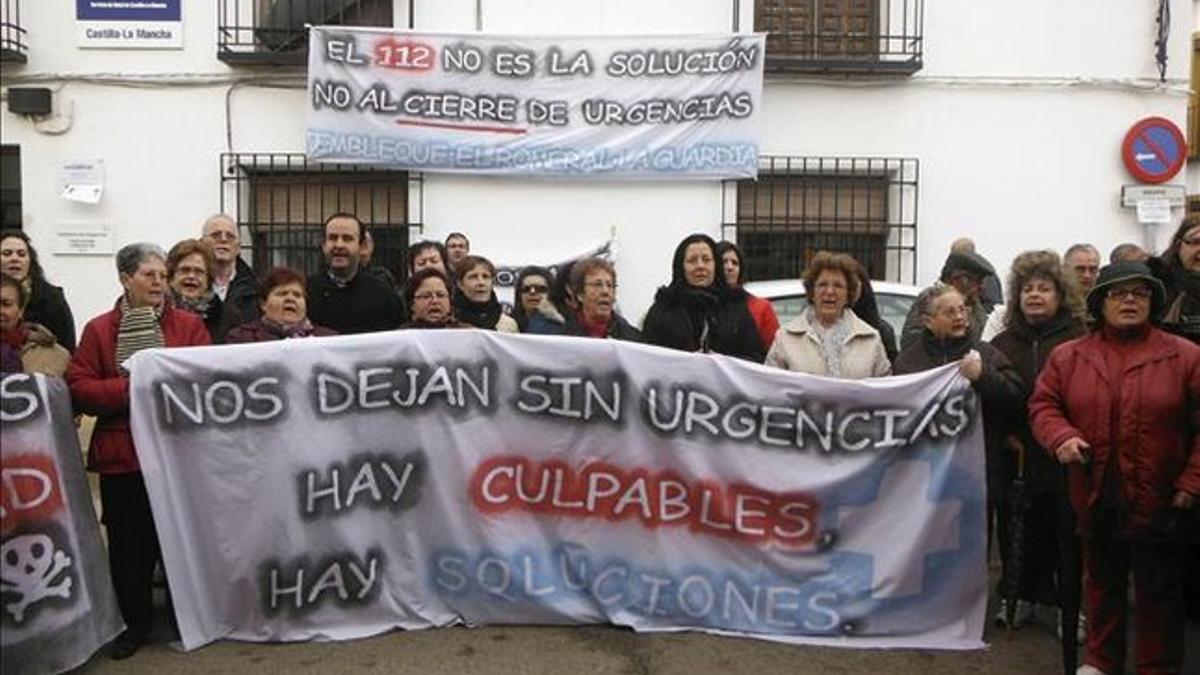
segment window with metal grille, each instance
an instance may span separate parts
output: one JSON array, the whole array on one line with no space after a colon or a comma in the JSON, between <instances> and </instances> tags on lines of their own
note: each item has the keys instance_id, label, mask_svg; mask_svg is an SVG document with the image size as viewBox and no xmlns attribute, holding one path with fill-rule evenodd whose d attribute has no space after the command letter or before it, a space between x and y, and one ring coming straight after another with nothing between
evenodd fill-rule
<instances>
[{"instance_id":1,"label":"window with metal grille","mask_svg":"<svg viewBox=\"0 0 1200 675\"><path fill-rule=\"evenodd\" d=\"M923 0L755 0L755 30L768 33L765 65L768 71L836 72L892 72L909 75L922 67Z\"/></svg>"},{"instance_id":2,"label":"window with metal grille","mask_svg":"<svg viewBox=\"0 0 1200 675\"><path fill-rule=\"evenodd\" d=\"M218 0L218 58L230 64L290 64L301 65L306 63L308 40L306 25L374 26L393 27L393 0Z\"/></svg>"},{"instance_id":3,"label":"window with metal grille","mask_svg":"<svg viewBox=\"0 0 1200 675\"><path fill-rule=\"evenodd\" d=\"M919 161L914 158L830 158L762 156L758 180L726 181L723 192L723 236L739 244L749 280L798 278L809 260L821 249L849 253L865 265L872 279L914 283L917 275L915 262Z\"/></svg>"},{"instance_id":4,"label":"window with metal grille","mask_svg":"<svg viewBox=\"0 0 1200 675\"><path fill-rule=\"evenodd\" d=\"M26 53L27 49L26 38L27 33L21 23L20 0L4 0L0 6L0 62L27 63Z\"/></svg>"},{"instance_id":5,"label":"window with metal grille","mask_svg":"<svg viewBox=\"0 0 1200 675\"><path fill-rule=\"evenodd\" d=\"M259 273L272 266L286 265L310 274L320 269L324 262L320 249L324 219L337 212L352 212L367 226L376 244L371 264L385 266L400 283L407 278L406 252L410 241L423 230L417 214L422 212L423 182L420 174L366 167L309 163L302 153L249 154L222 154L222 211L235 217L240 227L245 256Z\"/></svg>"}]
</instances>

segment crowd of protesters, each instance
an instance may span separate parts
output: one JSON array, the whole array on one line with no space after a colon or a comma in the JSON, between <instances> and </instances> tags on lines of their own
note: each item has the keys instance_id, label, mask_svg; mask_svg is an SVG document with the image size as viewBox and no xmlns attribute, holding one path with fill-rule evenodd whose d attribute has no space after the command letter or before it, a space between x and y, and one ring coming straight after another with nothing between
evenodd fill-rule
<instances>
[{"instance_id":1,"label":"crowd of protesters","mask_svg":"<svg viewBox=\"0 0 1200 675\"><path fill-rule=\"evenodd\" d=\"M167 253L150 243L125 246L115 258L122 293L111 310L89 321L76 345L73 317L61 289L47 282L30 239L20 231L0 232L0 321L4 372L39 372L66 377L77 412L97 416L87 466L98 474L114 584L127 629L112 645L113 658L129 657L146 641L151 621L151 580L161 555L129 427L128 357L146 348L253 342L402 329L465 329L617 339L694 352L713 352L818 376L861 379L918 372L953 362L978 394L984 420L988 514L1002 566L997 622L1014 628L1030 620L1036 606L1060 607L1061 631L1087 630L1082 673L1118 673L1125 665L1126 622L1132 617L1138 672L1177 672L1183 663L1184 611L1199 613L1196 545L1200 528L1200 216L1185 217L1161 257L1128 243L1114 248L1105 267L1095 246L1077 243L1062 254L1039 249L1017 255L1007 275L1007 304L998 273L967 238L955 241L937 282L917 296L899 337L880 315L866 268L847 253L821 251L806 264L803 276L807 305L801 315L781 326L769 301L746 293L742 251L698 233L681 240L671 259L671 282L659 289L639 329L617 311L617 273L610 261L588 257L554 270L530 265L517 272L512 307L506 311L497 298L495 265L472 251L466 234L415 243L407 253L407 282L399 289L391 270L371 263L374 247L370 232L355 215L339 212L325 222L321 247L325 266L311 277L284 266L256 273L242 258L238 225L222 214L203 222L199 238L180 241ZM1024 504L1011 503L1008 487L1015 477L1027 487ZM1026 563L1009 570L1006 552L1021 546ZM1020 532L1011 531L1017 507L1028 511ZM1135 599L1131 609L1126 588L1131 576Z\"/></svg>"}]
</instances>

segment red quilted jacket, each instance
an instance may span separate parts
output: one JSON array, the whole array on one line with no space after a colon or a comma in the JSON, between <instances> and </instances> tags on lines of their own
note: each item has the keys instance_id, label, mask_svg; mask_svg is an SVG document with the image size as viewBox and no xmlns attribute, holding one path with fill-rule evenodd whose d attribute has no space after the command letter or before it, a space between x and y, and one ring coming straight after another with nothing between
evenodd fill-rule
<instances>
[{"instance_id":1,"label":"red quilted jacket","mask_svg":"<svg viewBox=\"0 0 1200 675\"><path fill-rule=\"evenodd\" d=\"M88 322L67 371L66 376L76 413L95 415L97 419L88 452L88 469L103 474L116 474L140 471L129 424L129 378L119 372L116 361L116 345L120 319L120 305ZM209 345L211 341L202 319L188 312L168 306L164 309L161 321L165 343L168 347Z\"/></svg>"},{"instance_id":2,"label":"red quilted jacket","mask_svg":"<svg viewBox=\"0 0 1200 675\"><path fill-rule=\"evenodd\" d=\"M1110 462L1118 461L1122 507L1116 534L1135 537L1157 537L1170 534L1165 529L1171 517L1170 501L1178 489L1200 497L1200 347L1155 328L1127 358L1120 381L1115 384L1120 395L1119 419L1112 423L1113 385L1109 382L1104 351L1112 348L1099 331L1056 347L1038 378L1028 405L1035 439L1051 453L1064 441L1076 435L1091 445L1088 464L1069 466L1067 488L1082 531L1089 532L1094 508L1100 495L1101 481Z\"/></svg>"}]
</instances>

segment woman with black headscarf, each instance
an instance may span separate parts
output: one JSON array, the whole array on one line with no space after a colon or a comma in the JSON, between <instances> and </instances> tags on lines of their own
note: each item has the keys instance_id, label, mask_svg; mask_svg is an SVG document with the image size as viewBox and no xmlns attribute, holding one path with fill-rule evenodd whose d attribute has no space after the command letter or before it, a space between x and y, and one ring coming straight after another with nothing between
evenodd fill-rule
<instances>
[{"instance_id":1,"label":"woman with black headscarf","mask_svg":"<svg viewBox=\"0 0 1200 675\"><path fill-rule=\"evenodd\" d=\"M745 290L728 288L723 274L719 274L716 242L705 234L693 234L682 240L674 252L671 284L659 289L643 323L643 335L647 343L684 351L720 353L761 363L766 355L756 324L747 307Z\"/></svg>"}]
</instances>

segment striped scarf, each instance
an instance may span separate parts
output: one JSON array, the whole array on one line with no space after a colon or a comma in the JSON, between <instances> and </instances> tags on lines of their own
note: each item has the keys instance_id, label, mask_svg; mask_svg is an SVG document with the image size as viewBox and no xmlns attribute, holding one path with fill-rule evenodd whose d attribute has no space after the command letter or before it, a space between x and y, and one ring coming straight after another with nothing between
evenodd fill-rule
<instances>
[{"instance_id":1,"label":"striped scarf","mask_svg":"<svg viewBox=\"0 0 1200 675\"><path fill-rule=\"evenodd\" d=\"M122 297L120 304L121 313L116 346L116 360L121 373L128 374L125 364L127 360L136 353L144 349L163 347L165 343L160 321L163 308L156 306L131 307L126 298Z\"/></svg>"}]
</instances>

